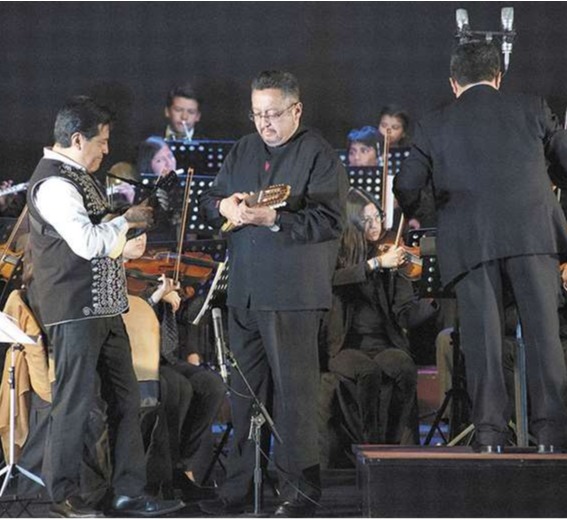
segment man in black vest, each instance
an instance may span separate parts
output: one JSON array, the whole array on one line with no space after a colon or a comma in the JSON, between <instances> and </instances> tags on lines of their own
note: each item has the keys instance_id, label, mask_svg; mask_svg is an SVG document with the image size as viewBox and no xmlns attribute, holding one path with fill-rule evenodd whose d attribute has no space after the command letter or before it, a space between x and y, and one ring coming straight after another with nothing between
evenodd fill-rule
<instances>
[{"instance_id":1,"label":"man in black vest","mask_svg":"<svg viewBox=\"0 0 567 520\"><path fill-rule=\"evenodd\" d=\"M97 509L84 503L79 494L79 472L88 413L94 402L99 376L101 393L107 402L113 465L111 513L141 516L156 516L179 509L183 504L177 501L160 502L144 495L145 479L144 452L139 421L140 396L133 368L129 342L121 316L128 308L123 262L120 255L128 228L146 227L151 220L151 208L132 206L124 215L103 223L102 219L108 211L105 196L91 174L97 170L108 149L111 118L109 112L86 97L78 97L66 104L58 113L54 129L55 146L46 149L29 183L28 196L31 230L30 241L33 276L29 291L39 318L46 328L50 344L53 348L56 380L53 387L53 401L45 457L49 472L46 476L48 490L53 503L49 515L60 517L82 517L103 516Z\"/></svg>"},{"instance_id":2,"label":"man in black vest","mask_svg":"<svg viewBox=\"0 0 567 520\"><path fill-rule=\"evenodd\" d=\"M268 71L260 74L252 83L252 110L250 116L258 132L244 137L233 147L211 189L201 201L210 223L218 226L225 218L236 227L229 239L230 272L228 294L230 348L252 387L264 403L272 390L275 423L283 443L275 442L277 468L282 482L281 495L283 502L276 511L276 516L308 516L314 514L320 492L316 401L319 379L317 337L323 312L331 306L332 280L344 217L348 180L338 156L319 134L300 125L302 111L297 80L291 73ZM254 445L248 438L253 404L240 377L233 375L232 409L235 437L228 463L228 474L217 501L200 503L206 513L223 516L243 511L248 504L254 464ZM247 193L282 183L290 185L291 194L285 207L276 210L266 206L249 208L243 200Z\"/></svg>"},{"instance_id":3,"label":"man in black vest","mask_svg":"<svg viewBox=\"0 0 567 520\"><path fill-rule=\"evenodd\" d=\"M528 386L531 406L531 432L536 437L540 452L553 451L565 445L567 416L564 400L567 380L559 336L558 312L559 278L558 254L567 252L567 223L553 193L545 161L549 161L549 173L555 181L564 184L567 179L567 137L542 98L500 93L501 80L499 52L491 43L471 42L457 47L451 58L451 85L457 99L454 103L426 117L418 124L411 152L395 182L395 193L404 211L411 216L419 200L419 192L431 180L435 194L438 219L437 248L442 279L445 285L452 284L456 291L463 349L466 361L468 390L473 402L473 420L480 450L500 452L506 441L510 410L502 367L503 310L502 292L511 287L518 309L527 351Z\"/></svg>"}]
</instances>

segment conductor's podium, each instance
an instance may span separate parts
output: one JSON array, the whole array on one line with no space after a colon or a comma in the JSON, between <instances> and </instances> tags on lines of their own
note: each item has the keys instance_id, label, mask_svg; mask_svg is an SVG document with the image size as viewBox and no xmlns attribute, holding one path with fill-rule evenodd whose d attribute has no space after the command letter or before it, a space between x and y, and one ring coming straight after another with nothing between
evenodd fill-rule
<instances>
[{"instance_id":1,"label":"conductor's podium","mask_svg":"<svg viewBox=\"0 0 567 520\"><path fill-rule=\"evenodd\" d=\"M564 517L567 513L567 454L537 454L534 449L521 449L510 448L503 454L477 454L469 447L440 447L359 445L353 447L357 462L357 484L362 496L362 509L364 517Z\"/></svg>"}]
</instances>

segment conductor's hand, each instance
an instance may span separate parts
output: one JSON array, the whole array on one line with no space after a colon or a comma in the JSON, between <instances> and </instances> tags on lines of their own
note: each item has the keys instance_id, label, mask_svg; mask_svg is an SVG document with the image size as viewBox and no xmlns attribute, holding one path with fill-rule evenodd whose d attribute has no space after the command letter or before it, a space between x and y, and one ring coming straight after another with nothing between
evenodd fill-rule
<instances>
[{"instance_id":1,"label":"conductor's hand","mask_svg":"<svg viewBox=\"0 0 567 520\"><path fill-rule=\"evenodd\" d=\"M150 227L153 223L153 208L147 205L137 205L129 208L124 214L124 216L128 223L130 228L142 228L144 229Z\"/></svg>"}]
</instances>

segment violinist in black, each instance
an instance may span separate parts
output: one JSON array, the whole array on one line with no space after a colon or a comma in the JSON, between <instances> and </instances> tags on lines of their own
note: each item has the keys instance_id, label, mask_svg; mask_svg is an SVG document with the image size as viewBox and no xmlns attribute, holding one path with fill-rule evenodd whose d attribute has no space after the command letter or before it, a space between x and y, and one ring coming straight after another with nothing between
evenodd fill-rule
<instances>
[{"instance_id":1,"label":"violinist in black","mask_svg":"<svg viewBox=\"0 0 567 520\"><path fill-rule=\"evenodd\" d=\"M406 331L434 315L435 309L430 302L417 300L411 282L403 277L397 269L405 264L407 255L404 248L393 245L383 252L378 249L384 237L383 214L375 200L367 193L351 187L347 200L347 226L342 237L337 266L333 281L334 295L333 306L324 327L323 344L327 354L329 371L355 382L362 426L358 442L414 444L418 442L416 397L417 369L410 355Z\"/></svg>"}]
</instances>

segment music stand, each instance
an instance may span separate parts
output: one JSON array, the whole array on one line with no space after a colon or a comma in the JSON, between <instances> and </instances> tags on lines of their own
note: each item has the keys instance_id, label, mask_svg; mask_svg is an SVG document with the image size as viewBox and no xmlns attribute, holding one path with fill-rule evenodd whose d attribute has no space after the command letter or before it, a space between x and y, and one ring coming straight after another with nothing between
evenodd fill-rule
<instances>
[{"instance_id":1,"label":"music stand","mask_svg":"<svg viewBox=\"0 0 567 520\"><path fill-rule=\"evenodd\" d=\"M174 155L178 166L186 171L192 167L197 174L213 173L217 173L220 169L225 158L232 148L236 141L232 140L203 140L171 139L166 141Z\"/></svg>"},{"instance_id":2,"label":"music stand","mask_svg":"<svg viewBox=\"0 0 567 520\"><path fill-rule=\"evenodd\" d=\"M228 259L224 262L222 262L218 265L216 273L208 293L201 309L191 324L198 325L200 321L208 311L212 309L212 307L217 305L220 301L224 302L226 299L226 294L228 286L229 266Z\"/></svg>"},{"instance_id":3,"label":"music stand","mask_svg":"<svg viewBox=\"0 0 567 520\"><path fill-rule=\"evenodd\" d=\"M7 314L0 312L0 342L11 343L11 360L8 383L10 388L9 435L9 457L7 465L0 472L0 476L5 475L4 481L0 490L0 497L2 497L6 489L11 478L19 473L38 484L45 487L45 485L39 477L18 465L15 461L15 427L16 405L15 352L24 350L23 344L27 344L36 345L37 343L20 329Z\"/></svg>"},{"instance_id":4,"label":"music stand","mask_svg":"<svg viewBox=\"0 0 567 520\"><path fill-rule=\"evenodd\" d=\"M189 212L186 232L208 237L212 237L217 233L215 229L208 224L200 214L198 201L202 193L211 186L215 178L215 174L210 173L202 174L193 174L191 185L191 192L194 196L194 200ZM187 174L183 173L178 175L178 179L179 189L172 190L169 199L172 211L181 214L183 207L183 197L187 179ZM143 186L153 186L159 177L157 174L143 173L141 175Z\"/></svg>"},{"instance_id":5,"label":"music stand","mask_svg":"<svg viewBox=\"0 0 567 520\"><path fill-rule=\"evenodd\" d=\"M464 410L470 408L470 398L467 393L464 377L464 366L460 352L459 331L456 323L452 334L453 344L453 361L452 388L448 391L442 404L437 413L431 428L423 444L429 444L435 430L439 431L439 425L445 411L451 401L452 407L452 413L449 446L455 446L465 437L474 432L474 425L470 424L455 437L456 427L465 423ZM514 370L515 391L516 429L516 445L522 449L528 447L529 439L527 413L527 390L525 344L523 338L521 323L519 322L516 329L516 350ZM454 291L442 287L437 263L435 241L435 236L424 236L420 241L423 266L420 290L420 296L424 297L447 298L455 298ZM464 402L467 406L463 407Z\"/></svg>"},{"instance_id":6,"label":"music stand","mask_svg":"<svg viewBox=\"0 0 567 520\"><path fill-rule=\"evenodd\" d=\"M437 412L431 427L424 441L424 445L429 445L436 430L443 436L439 426L449 405L451 405L450 431L449 435L452 440L456 439L458 429L465 423L465 410L470 407L470 400L465 386L464 367L460 347L460 337L458 329L458 323L456 323L451 334L453 347L452 354L453 364L451 388L447 391L444 400ZM419 240L422 260L422 275L419 282L418 291L420 297L442 299L456 299L454 291L444 288L441 282L436 253L436 238L434 229L412 231L412 242L422 235ZM469 427L464 430L470 432Z\"/></svg>"}]
</instances>

